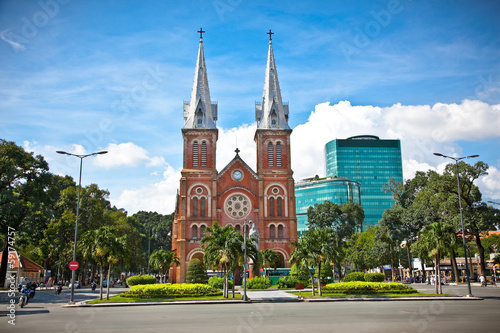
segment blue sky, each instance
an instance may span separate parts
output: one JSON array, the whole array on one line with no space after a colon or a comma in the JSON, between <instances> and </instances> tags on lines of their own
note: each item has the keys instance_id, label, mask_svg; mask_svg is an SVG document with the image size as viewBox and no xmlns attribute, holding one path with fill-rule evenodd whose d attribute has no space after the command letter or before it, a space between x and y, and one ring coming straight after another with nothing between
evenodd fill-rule
<instances>
[{"instance_id":1,"label":"blue sky","mask_svg":"<svg viewBox=\"0 0 500 333\"><path fill-rule=\"evenodd\" d=\"M172 213L182 165L182 103L190 97L199 38L198 30L203 26L205 55L212 100L219 103L219 135L217 165L219 171L234 157L234 149L238 146L245 161L255 169L254 102L261 100L268 43L267 31L272 28L274 51L283 99L290 102L290 125L294 130L292 137L292 166L296 180L316 174L324 174L323 147L329 140L363 134L402 139L404 178L411 178L417 170L443 170L446 160L432 156L433 151L455 156L477 154L490 165L489 175L478 180L484 199L500 201L500 26L498 1L271 1L216 0L212 1L149 1L5 0L0 2L0 136L47 158L53 173L78 176L78 159L56 154L56 149L83 154L105 149L109 154L84 160L83 184L95 183L111 192L112 203L133 213L141 209Z\"/></svg>"}]
</instances>

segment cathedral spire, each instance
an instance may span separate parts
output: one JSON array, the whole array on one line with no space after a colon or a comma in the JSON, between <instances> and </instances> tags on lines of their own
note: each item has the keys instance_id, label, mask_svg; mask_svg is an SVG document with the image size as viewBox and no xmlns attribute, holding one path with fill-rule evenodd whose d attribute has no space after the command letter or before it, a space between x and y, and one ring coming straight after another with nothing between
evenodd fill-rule
<instances>
[{"instance_id":1,"label":"cathedral spire","mask_svg":"<svg viewBox=\"0 0 500 333\"><path fill-rule=\"evenodd\" d=\"M185 122L184 129L191 129L200 128L207 129L216 129L215 121L217 120L217 104L211 104L210 95L203 46L203 35L204 31L200 28L200 37L198 54L191 97L189 103L184 103L184 118Z\"/></svg>"},{"instance_id":2,"label":"cathedral spire","mask_svg":"<svg viewBox=\"0 0 500 333\"><path fill-rule=\"evenodd\" d=\"M276 68L272 45L272 37L273 33L269 29L269 45L265 79L262 103L260 104L256 104L255 111L255 117L258 124L258 129L290 129L288 125L288 105L283 105Z\"/></svg>"}]
</instances>

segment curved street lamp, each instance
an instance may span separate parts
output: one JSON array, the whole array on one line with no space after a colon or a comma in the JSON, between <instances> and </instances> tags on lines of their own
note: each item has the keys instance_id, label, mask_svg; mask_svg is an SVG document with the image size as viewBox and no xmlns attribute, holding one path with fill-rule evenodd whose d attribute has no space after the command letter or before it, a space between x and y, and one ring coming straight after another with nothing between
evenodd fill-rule
<instances>
[{"instance_id":1,"label":"curved street lamp","mask_svg":"<svg viewBox=\"0 0 500 333\"><path fill-rule=\"evenodd\" d=\"M461 202L461 198L460 183L459 174L458 161L465 159L474 158L480 157L477 155L473 155L462 157L452 157L448 156L438 153L434 153L435 156L439 156L445 158L451 159L455 161L456 167L457 184L458 184L457 190L459 197L459 203L461 223L464 252L466 271L466 275L468 287L468 297L471 297L472 295L470 280L470 276L468 264L467 259L467 250L465 238L465 231L464 227L462 207Z\"/></svg>"},{"instance_id":2,"label":"curved street lamp","mask_svg":"<svg viewBox=\"0 0 500 333\"><path fill-rule=\"evenodd\" d=\"M74 154L63 151L56 151L56 153L66 155L72 156L80 158L80 162L79 183L78 192L77 207L76 218L75 231L74 244L73 261L76 261L77 239L78 235L78 227L79 211L80 199L81 185L82 171L83 159L90 156L95 156L108 153L108 151L102 151L94 153L83 155ZM74 303L74 298L75 276L75 270L72 270L71 294L70 303Z\"/></svg>"}]
</instances>

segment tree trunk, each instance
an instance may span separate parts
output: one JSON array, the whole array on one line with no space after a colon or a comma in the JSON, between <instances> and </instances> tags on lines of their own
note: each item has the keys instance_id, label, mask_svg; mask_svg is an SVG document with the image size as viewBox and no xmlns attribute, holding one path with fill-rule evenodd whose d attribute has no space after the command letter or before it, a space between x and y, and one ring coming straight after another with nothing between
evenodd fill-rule
<instances>
[{"instance_id":1,"label":"tree trunk","mask_svg":"<svg viewBox=\"0 0 500 333\"><path fill-rule=\"evenodd\" d=\"M321 261L319 261L318 266L318 292L319 296L322 296L321 285Z\"/></svg>"},{"instance_id":2,"label":"tree trunk","mask_svg":"<svg viewBox=\"0 0 500 333\"><path fill-rule=\"evenodd\" d=\"M481 273L479 274L486 276L486 267L484 253L484 248L482 245L479 232L475 232L475 237L476 245L478 249L480 260L480 265Z\"/></svg>"},{"instance_id":3,"label":"tree trunk","mask_svg":"<svg viewBox=\"0 0 500 333\"><path fill-rule=\"evenodd\" d=\"M450 259L452 267L453 274L455 279L455 282L459 282L460 277L458 269L458 267L456 259L455 249L452 246L450 253Z\"/></svg>"},{"instance_id":4,"label":"tree trunk","mask_svg":"<svg viewBox=\"0 0 500 333\"><path fill-rule=\"evenodd\" d=\"M107 292L106 299L109 300L109 296L110 280L111 264L110 262L109 264L107 278Z\"/></svg>"},{"instance_id":5,"label":"tree trunk","mask_svg":"<svg viewBox=\"0 0 500 333\"><path fill-rule=\"evenodd\" d=\"M307 269L308 271L311 279L312 289L312 296L315 296L314 279L314 276L310 271L308 267Z\"/></svg>"},{"instance_id":6,"label":"tree trunk","mask_svg":"<svg viewBox=\"0 0 500 333\"><path fill-rule=\"evenodd\" d=\"M435 267L435 294L438 294L438 274L437 276L438 272L438 266L437 262L438 258L437 257L437 253L435 256L435 263L434 261Z\"/></svg>"},{"instance_id":7,"label":"tree trunk","mask_svg":"<svg viewBox=\"0 0 500 333\"><path fill-rule=\"evenodd\" d=\"M104 299L103 298L103 268L101 263L100 265L100 300Z\"/></svg>"},{"instance_id":8,"label":"tree trunk","mask_svg":"<svg viewBox=\"0 0 500 333\"><path fill-rule=\"evenodd\" d=\"M4 288L5 284L7 271L8 253L8 234L5 235L5 239L4 246L2 252L2 257L0 271L0 287Z\"/></svg>"},{"instance_id":9,"label":"tree trunk","mask_svg":"<svg viewBox=\"0 0 500 333\"><path fill-rule=\"evenodd\" d=\"M407 252L409 268L409 273L410 277L413 277L413 270L411 258L410 246L411 244L408 240L407 242L407 246L406 244Z\"/></svg>"},{"instance_id":10,"label":"tree trunk","mask_svg":"<svg viewBox=\"0 0 500 333\"><path fill-rule=\"evenodd\" d=\"M394 260L393 256L392 243L390 243L390 249L391 265L391 282L393 282L395 281L394 270Z\"/></svg>"}]
</instances>

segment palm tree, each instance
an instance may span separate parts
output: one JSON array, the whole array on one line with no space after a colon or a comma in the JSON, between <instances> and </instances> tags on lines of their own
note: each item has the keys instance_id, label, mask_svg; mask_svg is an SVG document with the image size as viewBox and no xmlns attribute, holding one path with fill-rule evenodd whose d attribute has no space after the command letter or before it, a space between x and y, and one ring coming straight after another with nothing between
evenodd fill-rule
<instances>
[{"instance_id":1,"label":"palm tree","mask_svg":"<svg viewBox=\"0 0 500 333\"><path fill-rule=\"evenodd\" d=\"M317 267L318 273L318 279L321 275L321 266L323 262L331 262L337 255L336 233L331 229L327 228L315 228L307 231L299 241L291 257L291 261L295 261L303 265L308 264L313 267ZM318 293L322 297L321 284L318 280ZM314 295L314 283L312 273L310 272L313 290L313 297Z\"/></svg>"},{"instance_id":2,"label":"palm tree","mask_svg":"<svg viewBox=\"0 0 500 333\"><path fill-rule=\"evenodd\" d=\"M180 264L179 259L175 253L170 251L161 249L162 250L156 250L151 254L149 262L154 268L160 270L160 283L165 282L164 277L166 280L166 273L174 263L178 265Z\"/></svg>"},{"instance_id":3,"label":"palm tree","mask_svg":"<svg viewBox=\"0 0 500 333\"><path fill-rule=\"evenodd\" d=\"M420 245L416 248L421 248L420 252L428 252L430 256L434 256L436 281L435 282L435 290L436 294L442 294L442 288L440 274L440 259L444 250L451 244L450 235L454 233L450 231L448 226L441 222L436 222L425 226L422 230L417 243Z\"/></svg>"},{"instance_id":4,"label":"palm tree","mask_svg":"<svg viewBox=\"0 0 500 333\"><path fill-rule=\"evenodd\" d=\"M296 263L298 269L301 268L306 268L309 273L311 279L312 287L312 296L315 296L314 279L312 273L309 269L310 264L312 260L312 256L308 247L308 244L303 237L298 240L299 241L291 244L295 248L291 254L289 262Z\"/></svg>"},{"instance_id":5,"label":"palm tree","mask_svg":"<svg viewBox=\"0 0 500 333\"><path fill-rule=\"evenodd\" d=\"M277 252L270 249L265 249L264 251L260 251L259 258L260 256L260 261L264 267L271 267L271 266L276 270L280 260L280 256Z\"/></svg>"},{"instance_id":6,"label":"palm tree","mask_svg":"<svg viewBox=\"0 0 500 333\"><path fill-rule=\"evenodd\" d=\"M228 277L238 263L241 255L243 240L243 236L229 225L221 228L216 220L212 226L207 228L205 236L201 240L201 244L204 250L204 262L212 267L212 269L220 269L224 274L223 298L228 298ZM254 241L250 240L246 243L250 244Z\"/></svg>"}]
</instances>

